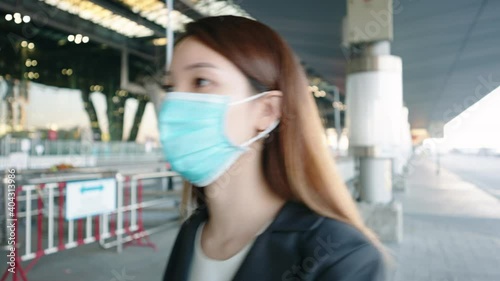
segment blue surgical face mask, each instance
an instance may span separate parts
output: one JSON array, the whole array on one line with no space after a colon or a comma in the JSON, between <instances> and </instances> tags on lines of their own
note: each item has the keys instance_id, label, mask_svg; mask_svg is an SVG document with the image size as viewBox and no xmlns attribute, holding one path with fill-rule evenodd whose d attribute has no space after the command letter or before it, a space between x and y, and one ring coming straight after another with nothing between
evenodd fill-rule
<instances>
[{"instance_id":1,"label":"blue surgical face mask","mask_svg":"<svg viewBox=\"0 0 500 281\"><path fill-rule=\"evenodd\" d=\"M239 145L232 143L226 134L225 129L227 111L230 106L247 102L254 100L267 94L268 92L261 93L239 101L231 102L229 96L210 94L205 94L182 92L172 92L167 94L159 113L159 124L160 138L166 159L171 165L172 169L196 186L205 186L211 184L233 165L240 156L247 151L252 143L266 136L278 125L279 121L275 121L271 126L254 137Z\"/></svg>"}]
</instances>

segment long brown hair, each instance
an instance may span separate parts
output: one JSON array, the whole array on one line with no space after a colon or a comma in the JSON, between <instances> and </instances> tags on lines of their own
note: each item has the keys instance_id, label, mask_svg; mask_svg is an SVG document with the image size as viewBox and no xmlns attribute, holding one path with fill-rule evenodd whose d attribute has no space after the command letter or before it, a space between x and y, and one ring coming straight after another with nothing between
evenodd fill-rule
<instances>
[{"instance_id":1,"label":"long brown hair","mask_svg":"<svg viewBox=\"0 0 500 281\"><path fill-rule=\"evenodd\" d=\"M380 247L380 243L373 233L366 227L346 186L339 174L331 154L326 145L325 134L313 96L308 90L308 82L304 71L298 59L283 39L274 31L266 25L247 18L232 16L207 17L188 24L185 33L178 39L177 43L191 36L225 57L240 69L258 92L265 90L279 90L283 93L282 102L282 113L279 126L264 143L262 159L262 166L265 177L274 192L286 199L302 202L317 213L352 225L362 232L376 245ZM185 196L191 197L189 202L199 202L200 192L185 191Z\"/></svg>"}]
</instances>

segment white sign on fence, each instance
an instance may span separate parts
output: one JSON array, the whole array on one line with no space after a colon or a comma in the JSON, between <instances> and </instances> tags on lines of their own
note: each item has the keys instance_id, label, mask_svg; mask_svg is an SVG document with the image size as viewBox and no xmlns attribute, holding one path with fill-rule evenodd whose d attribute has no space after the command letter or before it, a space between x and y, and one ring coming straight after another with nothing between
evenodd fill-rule
<instances>
[{"instance_id":1,"label":"white sign on fence","mask_svg":"<svg viewBox=\"0 0 500 281\"><path fill-rule=\"evenodd\" d=\"M116 181L113 177L112 178L104 179L68 182L66 186L66 220L72 220L89 216L109 213L116 210Z\"/></svg>"}]
</instances>

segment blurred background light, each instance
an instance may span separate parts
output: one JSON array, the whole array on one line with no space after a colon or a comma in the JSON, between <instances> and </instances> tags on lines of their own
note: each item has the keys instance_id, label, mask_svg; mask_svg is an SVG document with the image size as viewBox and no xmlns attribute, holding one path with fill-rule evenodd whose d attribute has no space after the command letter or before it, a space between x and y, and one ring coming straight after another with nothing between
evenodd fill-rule
<instances>
[{"instance_id":1,"label":"blurred background light","mask_svg":"<svg viewBox=\"0 0 500 281\"><path fill-rule=\"evenodd\" d=\"M99 25L117 32L128 37L144 37L151 36L155 33L150 29L146 27L119 15L92 2L87 0L40 0L47 4L58 8L71 14L77 15L83 19L87 20Z\"/></svg>"}]
</instances>

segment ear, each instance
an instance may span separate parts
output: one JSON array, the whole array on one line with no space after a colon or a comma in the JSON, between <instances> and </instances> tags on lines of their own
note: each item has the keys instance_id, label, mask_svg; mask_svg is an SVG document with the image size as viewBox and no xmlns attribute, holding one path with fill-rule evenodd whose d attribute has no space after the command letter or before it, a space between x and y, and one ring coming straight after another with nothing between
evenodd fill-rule
<instances>
[{"instance_id":1,"label":"ear","mask_svg":"<svg viewBox=\"0 0 500 281\"><path fill-rule=\"evenodd\" d=\"M260 99L261 104L260 109L261 107L259 118L257 124L257 129L260 131L267 129L273 122L281 118L282 100L282 96L283 96L282 92L277 90L276 90L266 92L269 93Z\"/></svg>"}]
</instances>

